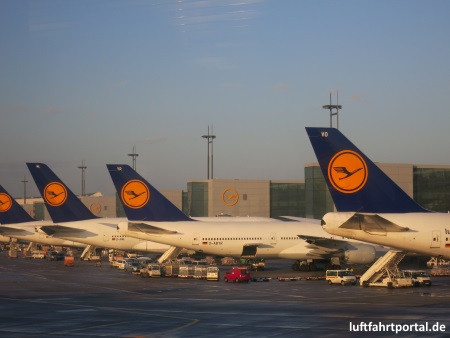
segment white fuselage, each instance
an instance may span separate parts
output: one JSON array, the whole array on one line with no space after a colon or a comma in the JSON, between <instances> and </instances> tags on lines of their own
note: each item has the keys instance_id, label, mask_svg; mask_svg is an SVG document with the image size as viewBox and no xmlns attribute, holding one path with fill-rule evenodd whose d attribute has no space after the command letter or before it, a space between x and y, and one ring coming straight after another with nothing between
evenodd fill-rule
<instances>
[{"instance_id":1,"label":"white fuselage","mask_svg":"<svg viewBox=\"0 0 450 338\"><path fill-rule=\"evenodd\" d=\"M57 224L68 228L68 230L55 233L53 236L72 241L75 241L90 245L97 247L113 249L157 253L163 253L168 250L169 246L162 244L148 241L122 235L116 230L119 223L127 219L125 218L99 218L97 219L61 223ZM77 229L73 231L70 231L71 228Z\"/></svg>"},{"instance_id":2,"label":"white fuselage","mask_svg":"<svg viewBox=\"0 0 450 338\"><path fill-rule=\"evenodd\" d=\"M40 227L46 225L53 225L53 223L48 221L30 221L32 222L3 225L0 225L0 229L4 226L3 236L6 236L24 241L47 245L58 246L85 247L87 245L79 242L75 242L71 240L67 240L52 236L50 236L43 232L39 230Z\"/></svg>"},{"instance_id":3,"label":"white fuselage","mask_svg":"<svg viewBox=\"0 0 450 338\"><path fill-rule=\"evenodd\" d=\"M441 256L450 260L450 214L446 213L423 213L375 214L385 219L400 227L407 228L405 231L367 231L359 229L351 229L340 227L356 213L353 212L333 212L326 214L323 218L324 223L323 227L325 231L331 234L344 237L387 246L398 249L419 254L436 257Z\"/></svg>"},{"instance_id":4,"label":"white fuselage","mask_svg":"<svg viewBox=\"0 0 450 338\"><path fill-rule=\"evenodd\" d=\"M310 245L303 239L299 238L299 235L312 236L332 239L338 237L326 233L318 223L291 222L233 222L229 223L219 222L188 222L183 221L179 222L129 222L147 224L173 233L153 233L128 230L129 226L127 222L119 224L119 232L126 235L188 249L215 255L237 257L242 257L244 247L257 245L257 258L279 258L304 260L330 258L329 254L323 250L312 250ZM343 247L347 242L340 243Z\"/></svg>"}]
</instances>

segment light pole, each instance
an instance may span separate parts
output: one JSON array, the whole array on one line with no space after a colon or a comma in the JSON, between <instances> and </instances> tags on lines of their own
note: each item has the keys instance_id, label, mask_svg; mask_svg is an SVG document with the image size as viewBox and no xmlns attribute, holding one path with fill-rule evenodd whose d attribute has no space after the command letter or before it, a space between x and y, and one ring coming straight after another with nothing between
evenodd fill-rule
<instances>
[{"instance_id":1,"label":"light pole","mask_svg":"<svg viewBox=\"0 0 450 338\"><path fill-rule=\"evenodd\" d=\"M82 165L78 167L78 168L82 170L82 189L81 196L84 196L85 194L85 171L87 168L84 164L84 160L82 160Z\"/></svg>"},{"instance_id":2,"label":"light pole","mask_svg":"<svg viewBox=\"0 0 450 338\"><path fill-rule=\"evenodd\" d=\"M24 204L26 204L26 184L28 181L26 180L26 176L24 176L24 180L20 182L24 183Z\"/></svg>"},{"instance_id":3,"label":"light pole","mask_svg":"<svg viewBox=\"0 0 450 338\"><path fill-rule=\"evenodd\" d=\"M212 134L210 136L209 127L208 125L208 133L207 135L203 135L202 138L205 138L207 141L207 179L210 179L210 147L211 149L211 180L213 177L213 141L216 136ZM212 126L211 128L211 134L212 132Z\"/></svg>"},{"instance_id":4,"label":"light pole","mask_svg":"<svg viewBox=\"0 0 450 338\"><path fill-rule=\"evenodd\" d=\"M136 171L136 157L140 156L136 153L136 146L133 146L133 153L127 155L132 157L132 165L134 170Z\"/></svg>"},{"instance_id":5,"label":"light pole","mask_svg":"<svg viewBox=\"0 0 450 338\"><path fill-rule=\"evenodd\" d=\"M335 105L332 104L331 95L331 91L330 93L330 104L328 105L324 105L323 107L324 109L328 109L330 112L330 128L332 128L332 117L335 116L336 116L337 122L337 129L339 129L339 109L342 109L342 105L339 105L338 102L338 91L337 94L337 104ZM333 109L336 109L336 112L333 112Z\"/></svg>"}]
</instances>

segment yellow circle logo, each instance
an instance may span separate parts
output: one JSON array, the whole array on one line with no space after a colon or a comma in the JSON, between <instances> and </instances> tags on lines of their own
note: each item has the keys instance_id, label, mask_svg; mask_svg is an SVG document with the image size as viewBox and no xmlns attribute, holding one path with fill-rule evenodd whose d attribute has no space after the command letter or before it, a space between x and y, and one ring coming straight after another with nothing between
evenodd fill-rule
<instances>
[{"instance_id":1,"label":"yellow circle logo","mask_svg":"<svg viewBox=\"0 0 450 338\"><path fill-rule=\"evenodd\" d=\"M224 204L228 206L232 206L236 204L237 203L239 199L239 195L237 191L236 190L232 188L229 188L225 190L222 195L222 200Z\"/></svg>"},{"instance_id":2,"label":"yellow circle logo","mask_svg":"<svg viewBox=\"0 0 450 338\"><path fill-rule=\"evenodd\" d=\"M146 205L150 198L150 192L146 184L139 180L131 180L126 183L123 187L121 191L121 196L123 203L127 206L131 208L136 209L140 208Z\"/></svg>"},{"instance_id":3,"label":"yellow circle logo","mask_svg":"<svg viewBox=\"0 0 450 338\"><path fill-rule=\"evenodd\" d=\"M7 212L12 206L12 201L11 197L7 194L3 193L0 193L0 212Z\"/></svg>"},{"instance_id":4,"label":"yellow circle logo","mask_svg":"<svg viewBox=\"0 0 450 338\"><path fill-rule=\"evenodd\" d=\"M61 205L66 201L67 197L67 190L65 186L61 183L57 182L50 182L44 189L44 196L45 202L52 206L56 207Z\"/></svg>"},{"instance_id":5,"label":"yellow circle logo","mask_svg":"<svg viewBox=\"0 0 450 338\"><path fill-rule=\"evenodd\" d=\"M368 176L368 168L363 158L356 152L349 150L344 150L334 155L329 163L328 168L328 177L334 188L343 193L350 194L357 192L366 184Z\"/></svg>"}]
</instances>

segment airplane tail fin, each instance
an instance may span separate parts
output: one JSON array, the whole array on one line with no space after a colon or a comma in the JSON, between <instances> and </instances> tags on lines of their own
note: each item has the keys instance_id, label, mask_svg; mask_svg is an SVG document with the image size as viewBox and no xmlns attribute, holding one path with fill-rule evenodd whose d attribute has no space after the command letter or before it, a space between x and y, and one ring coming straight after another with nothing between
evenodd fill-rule
<instances>
[{"instance_id":1,"label":"airplane tail fin","mask_svg":"<svg viewBox=\"0 0 450 338\"><path fill-rule=\"evenodd\" d=\"M317 128L307 127L306 130L309 137L337 210L341 212L394 213L421 212L429 211L420 206L410 197L377 166L352 143L338 130L334 128Z\"/></svg>"},{"instance_id":2,"label":"airplane tail fin","mask_svg":"<svg viewBox=\"0 0 450 338\"><path fill-rule=\"evenodd\" d=\"M156 189L150 184L128 165L109 164L107 167L118 194L123 206L128 219L134 221L188 221L192 220L181 211Z\"/></svg>"},{"instance_id":3,"label":"airplane tail fin","mask_svg":"<svg viewBox=\"0 0 450 338\"><path fill-rule=\"evenodd\" d=\"M0 184L0 224L4 225L9 224L30 222L35 220L17 203L17 202Z\"/></svg>"},{"instance_id":4,"label":"airplane tail fin","mask_svg":"<svg viewBox=\"0 0 450 338\"><path fill-rule=\"evenodd\" d=\"M78 221L97 218L80 200L56 175L47 165L40 163L27 163L30 172L43 198L48 211L54 223Z\"/></svg>"}]
</instances>

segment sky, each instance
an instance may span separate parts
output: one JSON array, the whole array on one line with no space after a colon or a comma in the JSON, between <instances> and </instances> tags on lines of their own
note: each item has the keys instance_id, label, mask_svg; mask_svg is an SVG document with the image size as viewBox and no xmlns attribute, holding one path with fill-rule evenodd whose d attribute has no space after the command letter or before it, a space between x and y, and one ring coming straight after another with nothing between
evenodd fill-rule
<instances>
[{"instance_id":1,"label":"sky","mask_svg":"<svg viewBox=\"0 0 450 338\"><path fill-rule=\"evenodd\" d=\"M187 180L207 179L207 142L201 137L211 130L214 134L214 179L304 180L304 164L317 162L304 128L330 125L329 112L321 107L331 101L343 105L339 115L339 129L374 161L385 162L450 165L450 19L450 1L444 0L190 0L0 0L0 184L15 197L23 197L23 179L27 180L27 196L39 196L25 162L45 162L77 194L81 193L81 166L84 160L87 193L100 191L107 196L115 192L105 164L132 164L131 152L136 148L138 172L160 190L186 190Z\"/></svg>"}]
</instances>

